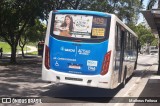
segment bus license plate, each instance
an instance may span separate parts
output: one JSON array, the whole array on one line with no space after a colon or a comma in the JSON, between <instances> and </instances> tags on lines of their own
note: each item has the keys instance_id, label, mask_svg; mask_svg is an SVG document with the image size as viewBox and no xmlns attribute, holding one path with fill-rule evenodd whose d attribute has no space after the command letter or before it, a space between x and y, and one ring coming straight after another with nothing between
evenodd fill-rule
<instances>
[{"instance_id":1,"label":"bus license plate","mask_svg":"<svg viewBox=\"0 0 160 106\"><path fill-rule=\"evenodd\" d=\"M81 69L81 67L77 65L69 65L69 68L76 69Z\"/></svg>"}]
</instances>

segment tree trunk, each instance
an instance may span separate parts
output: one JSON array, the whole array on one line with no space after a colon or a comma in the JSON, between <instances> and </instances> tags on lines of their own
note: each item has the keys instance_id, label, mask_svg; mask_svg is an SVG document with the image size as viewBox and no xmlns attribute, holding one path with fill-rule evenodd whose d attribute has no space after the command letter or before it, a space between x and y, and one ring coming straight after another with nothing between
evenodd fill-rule
<instances>
[{"instance_id":1,"label":"tree trunk","mask_svg":"<svg viewBox=\"0 0 160 106\"><path fill-rule=\"evenodd\" d=\"M24 46L22 46L21 48L22 54L23 59L25 57L24 52Z\"/></svg>"},{"instance_id":2,"label":"tree trunk","mask_svg":"<svg viewBox=\"0 0 160 106\"><path fill-rule=\"evenodd\" d=\"M11 57L10 62L13 63L17 63L16 58L16 45L11 45Z\"/></svg>"},{"instance_id":3,"label":"tree trunk","mask_svg":"<svg viewBox=\"0 0 160 106\"><path fill-rule=\"evenodd\" d=\"M21 47L22 55L23 59L25 57L24 52L24 48L27 42L27 36L24 36L24 40L21 39L23 39L22 36L19 40L19 46Z\"/></svg>"}]
</instances>

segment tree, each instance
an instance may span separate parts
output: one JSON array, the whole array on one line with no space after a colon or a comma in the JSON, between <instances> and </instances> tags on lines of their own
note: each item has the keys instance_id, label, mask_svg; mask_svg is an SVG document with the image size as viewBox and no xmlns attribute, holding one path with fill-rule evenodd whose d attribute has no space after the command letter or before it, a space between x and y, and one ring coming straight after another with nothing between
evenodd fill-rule
<instances>
[{"instance_id":1,"label":"tree","mask_svg":"<svg viewBox=\"0 0 160 106\"><path fill-rule=\"evenodd\" d=\"M87 0L89 1L85 0L81 0L80 4L79 4L77 9L90 10L105 12L116 14L120 19L125 21L127 23L134 22L136 23L138 19L138 17L139 11L142 6L142 5L139 0Z\"/></svg>"},{"instance_id":2,"label":"tree","mask_svg":"<svg viewBox=\"0 0 160 106\"><path fill-rule=\"evenodd\" d=\"M2 37L11 47L11 58L10 62L12 63L16 63L16 49L19 41L24 31L27 26L33 26L34 24L35 18L44 18L43 13L43 0L1 0L0 5L0 25L0 37Z\"/></svg>"},{"instance_id":3,"label":"tree","mask_svg":"<svg viewBox=\"0 0 160 106\"><path fill-rule=\"evenodd\" d=\"M123 21L124 19L126 23L134 21L136 22L137 16L138 11L140 7L140 1L138 0L89 0L1 0L0 3L0 30L0 35L11 47L11 61L12 63L16 62L16 49L19 41L26 28L26 27L35 25L35 19L38 18L47 20L49 11L53 10L54 9L74 9L93 10L114 13L118 15Z\"/></svg>"},{"instance_id":4,"label":"tree","mask_svg":"<svg viewBox=\"0 0 160 106\"><path fill-rule=\"evenodd\" d=\"M46 26L41 22L37 19L35 21L35 25L34 26L30 26L26 27L24 32L21 37L19 41L19 45L21 48L22 53L22 57L25 57L24 53L24 49L25 45L29 42L37 42L43 40L44 40L46 28Z\"/></svg>"},{"instance_id":5,"label":"tree","mask_svg":"<svg viewBox=\"0 0 160 106\"><path fill-rule=\"evenodd\" d=\"M125 21L127 23L133 22L132 21L136 23L138 19L138 17L139 11L142 6L140 0L48 0L46 1L45 2L46 10L47 10L46 13L47 15L49 12L49 10L54 9L58 10L59 9L72 9L89 10L98 11L112 13L117 15L120 19ZM52 4L52 6L50 5L48 4ZM48 9L46 8L50 8Z\"/></svg>"},{"instance_id":6,"label":"tree","mask_svg":"<svg viewBox=\"0 0 160 106\"><path fill-rule=\"evenodd\" d=\"M37 42L41 40L44 40L45 36L46 29L46 25L41 22L40 20L36 19L35 21L35 25L31 27L29 27L25 34L27 35L28 41L33 42Z\"/></svg>"},{"instance_id":7,"label":"tree","mask_svg":"<svg viewBox=\"0 0 160 106\"><path fill-rule=\"evenodd\" d=\"M138 24L137 26L133 24L129 24L129 26L138 36L139 40L141 44L142 45L146 45L144 44L149 43L151 45L154 43L152 42L156 43L154 40L155 38L150 29L148 28L146 28L146 26L142 24Z\"/></svg>"}]
</instances>

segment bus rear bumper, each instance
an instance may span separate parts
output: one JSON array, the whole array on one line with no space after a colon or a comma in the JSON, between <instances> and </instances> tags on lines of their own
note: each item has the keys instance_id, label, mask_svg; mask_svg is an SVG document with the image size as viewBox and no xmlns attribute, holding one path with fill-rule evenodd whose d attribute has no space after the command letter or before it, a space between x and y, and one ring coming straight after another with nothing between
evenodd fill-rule
<instances>
[{"instance_id":1,"label":"bus rear bumper","mask_svg":"<svg viewBox=\"0 0 160 106\"><path fill-rule=\"evenodd\" d=\"M59 72L52 70L43 69L42 72L42 80L55 82L56 83L70 84L74 85L87 86L92 87L105 88L110 89L109 77L108 79L107 76L95 75L90 76L88 75L80 75L67 73Z\"/></svg>"}]
</instances>

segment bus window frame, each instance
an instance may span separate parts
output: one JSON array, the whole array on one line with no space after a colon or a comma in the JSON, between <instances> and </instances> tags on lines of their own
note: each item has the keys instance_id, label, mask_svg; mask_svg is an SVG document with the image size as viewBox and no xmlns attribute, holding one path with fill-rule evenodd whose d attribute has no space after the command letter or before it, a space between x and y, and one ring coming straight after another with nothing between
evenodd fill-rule
<instances>
[{"instance_id":1,"label":"bus window frame","mask_svg":"<svg viewBox=\"0 0 160 106\"><path fill-rule=\"evenodd\" d=\"M51 25L50 28L51 28L50 31L50 36L51 36L59 40L68 41L77 42L75 41L86 42L97 43L105 41L109 39L110 31L111 20L111 16L109 17L102 17L107 19L107 23L105 24L107 24L105 28L106 32L105 30L105 37L103 38L91 38L93 39L88 38L84 39L86 38L81 38L67 37L55 35L53 34L54 24L55 17L56 13L52 13ZM103 16L93 15L89 15L88 13L88 16L91 16L95 17L93 16L101 17ZM78 15L87 15L85 14L75 14ZM64 14L69 14L67 13L66 13ZM71 13L70 14L71 16ZM92 32L91 33L92 35Z\"/></svg>"}]
</instances>

